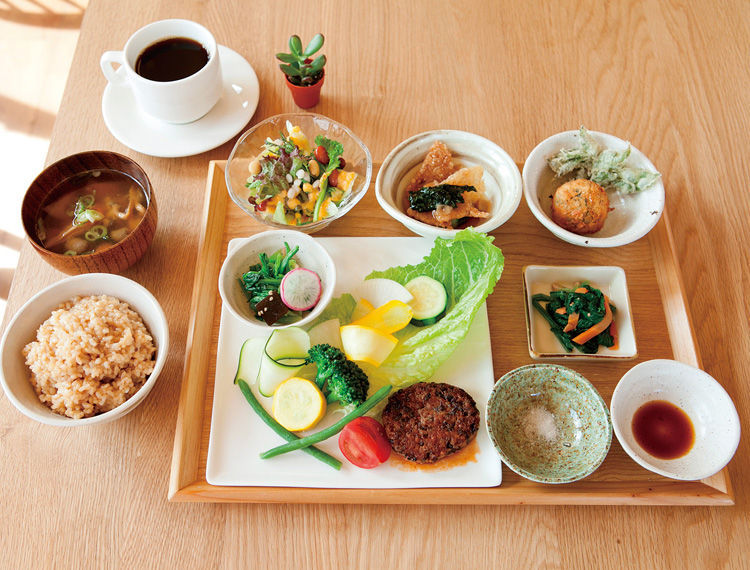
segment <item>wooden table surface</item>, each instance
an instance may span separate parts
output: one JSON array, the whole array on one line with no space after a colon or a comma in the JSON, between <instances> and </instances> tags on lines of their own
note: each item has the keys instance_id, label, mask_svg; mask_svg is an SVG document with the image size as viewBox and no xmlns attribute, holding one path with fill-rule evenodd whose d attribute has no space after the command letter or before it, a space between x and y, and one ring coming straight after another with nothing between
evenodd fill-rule
<instances>
[{"instance_id":1,"label":"wooden table surface","mask_svg":"<svg viewBox=\"0 0 750 570\"><path fill-rule=\"evenodd\" d=\"M651 1L638 2L534 1L291 2L92 0L85 14L79 43L46 162L83 150L109 149L131 156L147 170L159 199L159 227L154 244L142 261L123 274L149 288L167 311L171 336L169 359L156 388L136 411L112 424L72 430L43 426L18 413L5 396L0 397L0 476L4 490L0 534L1 566L16 568L123 567L405 568L504 567L742 568L750 551L750 452L745 438L729 468L736 505L727 507L337 505L169 503L167 495L188 328L190 303L209 160L227 159L235 139L207 153L180 159L153 158L130 150L109 134L100 112L105 81L98 64L102 52L121 48L132 32L151 21L173 17L193 19L212 29L218 41L245 56L260 77L260 102L251 124L278 113L296 111L273 58L293 32L307 39L320 30L326 35L327 74L321 103L313 110L348 125L365 141L377 162L402 140L423 131L444 128L471 131L497 142L519 163L546 136L582 125L630 140L649 157L663 174L669 215L703 367L727 389L747 426L749 401L750 307L743 293L750 273L747 185L750 120L750 4L744 1L709 2ZM31 295L65 276L45 264L25 242L2 327Z\"/></svg>"}]
</instances>

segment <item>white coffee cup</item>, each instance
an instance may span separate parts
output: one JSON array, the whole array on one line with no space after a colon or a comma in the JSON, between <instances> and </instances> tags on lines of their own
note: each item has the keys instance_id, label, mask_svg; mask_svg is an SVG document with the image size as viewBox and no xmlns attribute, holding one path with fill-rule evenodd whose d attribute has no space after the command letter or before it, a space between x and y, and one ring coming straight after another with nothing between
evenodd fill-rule
<instances>
[{"instance_id":1,"label":"white coffee cup","mask_svg":"<svg viewBox=\"0 0 750 570\"><path fill-rule=\"evenodd\" d=\"M123 51L107 51L102 56L100 62L103 73L112 85L123 86L127 85L132 91L138 106L144 113L164 122L179 124L192 122L204 116L214 107L221 97L223 90L223 82L217 43L212 34L202 25L188 20L170 19L155 22L147 25L133 34L127 42ZM194 40L202 45L208 53L208 62L200 70L185 78L172 81L154 81L140 76L135 70L138 57L150 46L162 40L180 37ZM114 68L116 64L120 65L122 70Z\"/></svg>"}]
</instances>

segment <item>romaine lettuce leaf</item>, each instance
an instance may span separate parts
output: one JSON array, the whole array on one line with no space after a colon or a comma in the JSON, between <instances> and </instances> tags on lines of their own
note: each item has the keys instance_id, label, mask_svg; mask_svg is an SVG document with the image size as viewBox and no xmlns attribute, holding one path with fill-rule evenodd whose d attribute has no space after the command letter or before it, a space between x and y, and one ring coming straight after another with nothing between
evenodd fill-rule
<instances>
[{"instance_id":1,"label":"romaine lettuce leaf","mask_svg":"<svg viewBox=\"0 0 750 570\"><path fill-rule=\"evenodd\" d=\"M366 278L388 278L403 284L420 275L426 275L444 283L448 297L448 308L445 316L435 324L428 327L418 327L410 325L398 333L399 343L389 357L378 368L365 363L359 363L370 379L372 389L387 384L402 386L429 379L434 373L451 355L467 334L477 311L492 292L504 269L504 257L500 249L492 245L494 238L470 228L457 233L453 239L437 239L429 255L418 264L392 268L371 273ZM338 317L342 324L350 322L355 303L351 295L345 295L334 300L317 321Z\"/></svg>"},{"instance_id":2,"label":"romaine lettuce leaf","mask_svg":"<svg viewBox=\"0 0 750 570\"><path fill-rule=\"evenodd\" d=\"M311 328L318 324L331 319L338 319L343 324L351 322L351 317L357 302L351 294L345 293L340 297L334 298L326 309L325 308L314 322L308 327Z\"/></svg>"}]
</instances>

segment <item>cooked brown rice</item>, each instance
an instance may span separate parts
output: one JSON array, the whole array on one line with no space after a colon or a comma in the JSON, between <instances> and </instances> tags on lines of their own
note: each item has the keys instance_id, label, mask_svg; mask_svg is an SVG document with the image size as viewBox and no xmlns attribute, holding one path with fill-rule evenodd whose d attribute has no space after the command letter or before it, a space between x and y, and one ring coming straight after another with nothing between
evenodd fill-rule
<instances>
[{"instance_id":1,"label":"cooked brown rice","mask_svg":"<svg viewBox=\"0 0 750 570\"><path fill-rule=\"evenodd\" d=\"M25 346L23 354L31 371L31 382L39 399L56 413L76 419L93 416L110 410L122 404L139 390L153 370L155 349L153 340L140 316L125 303L111 296L95 296L77 297L62 304L37 330L36 340Z\"/></svg>"}]
</instances>

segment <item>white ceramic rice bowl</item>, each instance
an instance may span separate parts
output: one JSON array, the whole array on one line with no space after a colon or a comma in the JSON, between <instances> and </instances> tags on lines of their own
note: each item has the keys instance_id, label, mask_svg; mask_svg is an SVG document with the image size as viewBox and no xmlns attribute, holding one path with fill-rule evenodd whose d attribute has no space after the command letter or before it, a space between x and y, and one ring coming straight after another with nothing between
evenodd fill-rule
<instances>
[{"instance_id":1,"label":"white ceramic rice bowl","mask_svg":"<svg viewBox=\"0 0 750 570\"><path fill-rule=\"evenodd\" d=\"M167 320L163 310L157 300L146 288L134 281L119 275L99 273L91 273L66 278L42 290L27 301L15 315L7 327L0 345L0 380L4 393L15 407L25 415L43 424L64 427L74 427L106 423L122 417L139 405L153 388L165 364L169 346L169 333ZM35 340L38 328L60 304L75 296L110 295L125 302L141 316L152 336L156 347L156 358L153 372L137 392L128 400L112 410L89 418L73 419L55 413L38 399L30 382L30 371L25 362L22 351L26 344Z\"/></svg>"}]
</instances>

